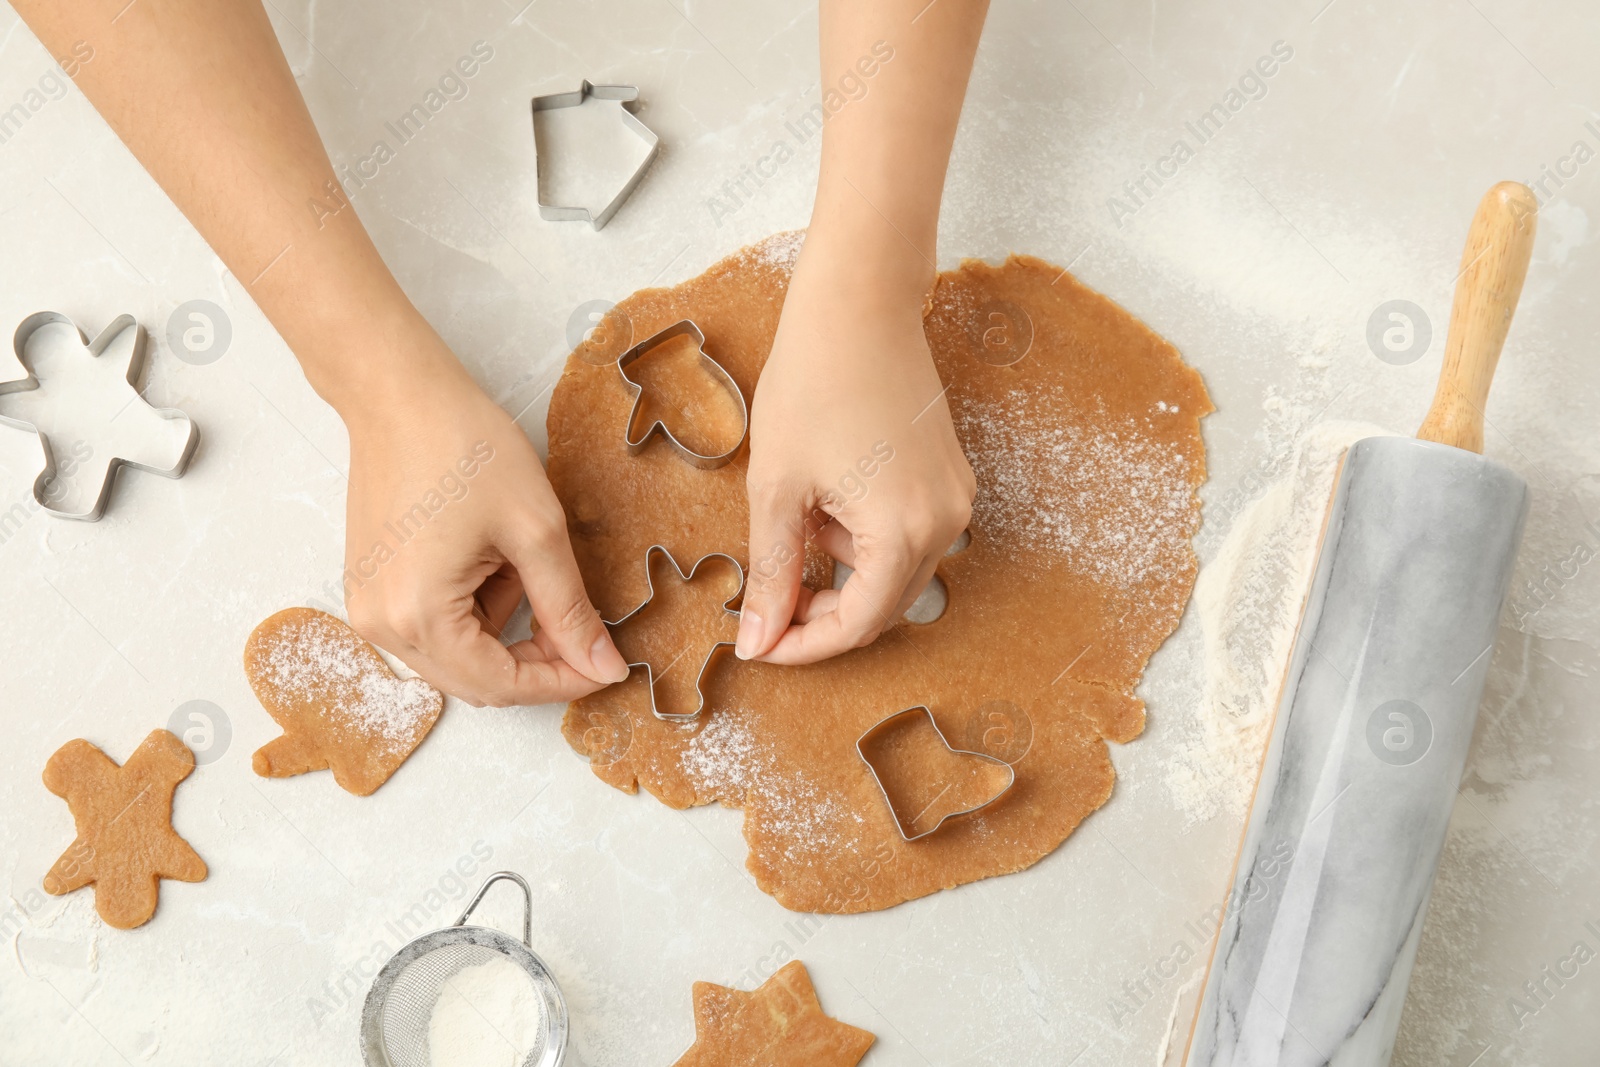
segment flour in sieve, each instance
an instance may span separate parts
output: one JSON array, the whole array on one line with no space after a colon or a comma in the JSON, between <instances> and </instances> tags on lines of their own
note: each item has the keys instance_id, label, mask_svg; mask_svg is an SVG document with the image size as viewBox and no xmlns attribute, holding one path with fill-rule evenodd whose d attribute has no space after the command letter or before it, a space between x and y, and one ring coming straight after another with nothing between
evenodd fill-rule
<instances>
[{"instance_id":1,"label":"flour in sieve","mask_svg":"<svg viewBox=\"0 0 1600 1067\"><path fill-rule=\"evenodd\" d=\"M429 1021L428 1050L430 1067L522 1067L531 1055L543 1049L543 1009L541 996L528 973L510 959L499 955L485 962L463 968L448 979L436 1002Z\"/></svg>"}]
</instances>

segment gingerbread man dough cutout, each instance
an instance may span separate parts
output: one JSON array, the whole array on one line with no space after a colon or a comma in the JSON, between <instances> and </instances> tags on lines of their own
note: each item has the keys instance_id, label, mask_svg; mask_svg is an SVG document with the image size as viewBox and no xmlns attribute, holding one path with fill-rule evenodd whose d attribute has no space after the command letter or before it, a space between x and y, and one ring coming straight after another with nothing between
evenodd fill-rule
<instances>
[{"instance_id":1,"label":"gingerbread man dough cutout","mask_svg":"<svg viewBox=\"0 0 1600 1067\"><path fill-rule=\"evenodd\" d=\"M872 1033L830 1018L823 1011L805 966L797 959L786 964L753 992L745 992L707 982L695 982L693 989L696 1041L675 1063L675 1067L855 1067L876 1039Z\"/></svg>"},{"instance_id":2,"label":"gingerbread man dough cutout","mask_svg":"<svg viewBox=\"0 0 1600 1067\"><path fill-rule=\"evenodd\" d=\"M206 864L170 824L174 790L195 768L193 753L172 733L159 728L148 735L123 766L119 766L97 747L82 738L67 742L49 760L42 776L47 789L68 801L78 836L44 877L43 888L52 895L62 895L94 883L96 911L112 927L129 930L149 921L157 908L160 877L195 883L207 878Z\"/></svg>"}]
</instances>

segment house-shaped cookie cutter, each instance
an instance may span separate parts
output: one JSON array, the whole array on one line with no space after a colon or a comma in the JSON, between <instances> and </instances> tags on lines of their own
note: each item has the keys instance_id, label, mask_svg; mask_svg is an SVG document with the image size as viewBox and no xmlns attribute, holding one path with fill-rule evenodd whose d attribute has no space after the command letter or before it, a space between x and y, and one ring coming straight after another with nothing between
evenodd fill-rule
<instances>
[{"instance_id":1,"label":"house-shaped cookie cutter","mask_svg":"<svg viewBox=\"0 0 1600 1067\"><path fill-rule=\"evenodd\" d=\"M637 86L610 84L597 86L584 79L578 90L535 97L531 101L535 146L539 212L542 218L552 221L589 221L596 232L606 224L635 189L659 151L659 137L632 113L640 94ZM636 134L648 147L647 154L611 201L595 215L584 207L558 205L547 202L545 193L546 161L546 146L540 143L538 112L580 106L589 98L618 101L620 118L625 128Z\"/></svg>"},{"instance_id":2,"label":"house-shaped cookie cutter","mask_svg":"<svg viewBox=\"0 0 1600 1067\"><path fill-rule=\"evenodd\" d=\"M654 598L655 592L650 569L651 556L658 553L665 557L683 582L691 581L701 565L711 559L723 559L732 564L738 577L738 586L734 593L724 601L724 609L731 616L738 617L739 611L732 606L744 593L745 575L743 567L736 559L724 553L708 553L696 560L687 573L683 571L670 551L662 544L653 544L645 552L646 595L639 604L614 621L605 621L608 627L620 627L646 608ZM696 720L704 708L706 698L702 687L706 675L720 655L735 645L733 641L720 641L713 644L702 661L696 680L697 705L692 712L673 714L661 711L656 701L654 686L655 680L653 668L647 661L627 662L628 668L641 667L645 670L652 714L660 720L683 723Z\"/></svg>"},{"instance_id":3,"label":"house-shaped cookie cutter","mask_svg":"<svg viewBox=\"0 0 1600 1067\"><path fill-rule=\"evenodd\" d=\"M176 480L184 473L198 445L199 431L197 424L183 411L173 408L152 408L163 419L186 422L188 429L181 451L173 466L162 468L115 456L109 461L102 484L92 505L83 512L68 512L52 505L45 490L54 479L57 468L48 437L34 424L0 414L0 422L36 434L44 454L44 466L32 485L32 498L39 507L59 518L97 522L105 511L119 470L123 465ZM136 330L125 378L141 404L145 402L137 389L146 354L146 332L131 315L124 314L114 320L91 342L71 318L58 312L45 311L32 314L20 323L14 335L13 348L18 362L26 372L26 378L0 383L0 394L23 392L39 388L40 383L26 357L25 348L33 333L46 325L63 324L71 328L91 357L99 357L122 332L129 329Z\"/></svg>"},{"instance_id":4,"label":"house-shaped cookie cutter","mask_svg":"<svg viewBox=\"0 0 1600 1067\"><path fill-rule=\"evenodd\" d=\"M652 437L659 433L692 465L705 470L720 468L730 462L743 444L749 429L749 414L747 404L739 387L725 367L706 352L704 334L693 320L684 319L661 330L630 348L617 359L617 366L625 385L633 395L633 402L624 425L624 439L630 455L637 455L647 447ZM702 365L715 381L728 392L738 406L742 426L741 433L731 448L716 454L706 454L687 447L658 418L636 438L630 435L643 401L643 386L629 375L628 367L655 348L680 336L687 336L695 342Z\"/></svg>"},{"instance_id":5,"label":"house-shaped cookie cutter","mask_svg":"<svg viewBox=\"0 0 1600 1067\"><path fill-rule=\"evenodd\" d=\"M867 729L855 742L858 754L866 765L886 804L900 834L905 841L912 842L933 834L950 819L975 813L991 806L1009 792L1015 782L1015 769L1008 763L990 754L952 747L940 729L930 709L925 705L916 705L889 715ZM977 805L945 814L929 829L915 834L908 832L910 828L903 822L876 768L866 754L866 746L879 734L902 720L919 714L926 717L941 742L953 753L977 757L1005 767L1008 775L1007 783L993 796Z\"/></svg>"}]
</instances>

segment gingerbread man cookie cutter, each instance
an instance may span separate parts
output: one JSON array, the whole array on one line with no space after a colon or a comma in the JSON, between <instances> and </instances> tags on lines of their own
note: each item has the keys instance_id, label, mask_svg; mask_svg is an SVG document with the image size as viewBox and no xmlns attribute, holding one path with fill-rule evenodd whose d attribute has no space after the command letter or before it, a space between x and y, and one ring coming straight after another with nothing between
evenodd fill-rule
<instances>
[{"instance_id":1,"label":"gingerbread man cookie cutter","mask_svg":"<svg viewBox=\"0 0 1600 1067\"><path fill-rule=\"evenodd\" d=\"M645 552L646 595L639 604L614 621L606 621L607 626L613 628L620 627L636 616L650 604L655 595L654 583L650 573L650 561L653 554L662 554L682 581L689 582L707 560L722 559L732 564L738 577L738 588L723 602L724 610L731 616L738 617L739 611L731 606L744 593L745 577L743 566L731 556L718 552L703 554L685 573L669 550L661 544L653 544ZM695 721L704 709L705 701L703 686L705 677L722 652L735 646L733 641L714 642L703 659L694 684L698 703L692 712L675 714L662 711L657 703L655 693L655 677L652 665L644 661L626 663L629 668L641 667L645 670L652 714L663 721L683 723Z\"/></svg>"},{"instance_id":2,"label":"gingerbread man cookie cutter","mask_svg":"<svg viewBox=\"0 0 1600 1067\"><path fill-rule=\"evenodd\" d=\"M639 96L638 86L613 84L597 85L583 79L578 90L534 97L531 101L536 155L536 177L539 212L542 218L551 221L588 221L596 232L607 223L636 188L659 151L660 138L632 113ZM591 99L618 101L620 120L625 128L636 135L647 147L647 153L613 198L595 215L587 207L556 205L545 200L546 148L539 135L538 112L581 106Z\"/></svg>"},{"instance_id":3,"label":"gingerbread man cookie cutter","mask_svg":"<svg viewBox=\"0 0 1600 1067\"><path fill-rule=\"evenodd\" d=\"M0 422L36 434L44 454L44 466L32 485L32 497L40 508L60 518L95 522L103 516L119 469L124 466L175 479L183 475L198 445L199 433L197 424L183 411L173 408L153 408L154 413L162 418L187 423L188 429L180 454L173 465L163 468L122 457L113 457L109 462L99 491L92 505L82 512L71 512L52 506L45 489L54 479L57 468L48 437L35 424L0 414ZM38 389L40 384L25 354L27 342L38 329L51 324L64 324L71 328L91 357L99 357L124 330L136 330L125 378L139 402L150 406L138 392L137 382L143 368L146 349L146 332L131 315L121 315L110 323L92 342L70 318L58 312L46 311L30 315L20 323L14 335L13 346L17 360L26 372L26 378L0 383L0 395Z\"/></svg>"},{"instance_id":4,"label":"gingerbread man cookie cutter","mask_svg":"<svg viewBox=\"0 0 1600 1067\"><path fill-rule=\"evenodd\" d=\"M936 720L927 705L915 705L889 715L866 730L856 741L857 753L866 765L886 804L901 836L908 843L924 838L934 833L951 819L976 813L993 805L1009 792L1015 782L1015 770L1009 763L992 755L953 747L939 728ZM901 819L888 790L865 750L871 741L887 729L905 719L919 714L925 717L939 739L950 752L979 758L1005 768L1008 776L1005 785L991 797L976 805L944 814L932 827L919 833L909 833L910 828Z\"/></svg>"},{"instance_id":5,"label":"gingerbread man cookie cutter","mask_svg":"<svg viewBox=\"0 0 1600 1067\"><path fill-rule=\"evenodd\" d=\"M728 464L743 445L749 431L749 409L739 387L725 367L705 351L705 336L693 320L684 319L656 333L630 348L617 359L617 366L626 387L634 397L624 427L624 440L630 455L639 455L659 432L689 463L703 470L717 469ZM731 448L716 454L701 453L687 446L672 433L658 417L639 437L630 435L644 398L643 385L629 376L628 367L660 345L685 335L695 342L702 365L737 404L741 422L741 433Z\"/></svg>"}]
</instances>

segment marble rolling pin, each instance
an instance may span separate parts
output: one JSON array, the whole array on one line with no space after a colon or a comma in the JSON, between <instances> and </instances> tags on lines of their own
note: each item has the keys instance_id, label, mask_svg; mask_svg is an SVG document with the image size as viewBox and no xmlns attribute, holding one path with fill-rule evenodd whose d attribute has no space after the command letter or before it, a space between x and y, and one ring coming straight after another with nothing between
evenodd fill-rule
<instances>
[{"instance_id":1,"label":"marble rolling pin","mask_svg":"<svg viewBox=\"0 0 1600 1067\"><path fill-rule=\"evenodd\" d=\"M1437 393L1416 438L1384 437L1359 440L1345 455L1323 531L1321 546L1186 1053L1185 1067L1383 1067L1389 1062L1438 861L1464 766L1527 507L1527 488L1519 476L1482 456L1483 411L1493 373L1522 287L1534 241L1536 202L1526 187L1506 181L1489 190L1476 211L1463 255Z\"/></svg>"}]
</instances>

